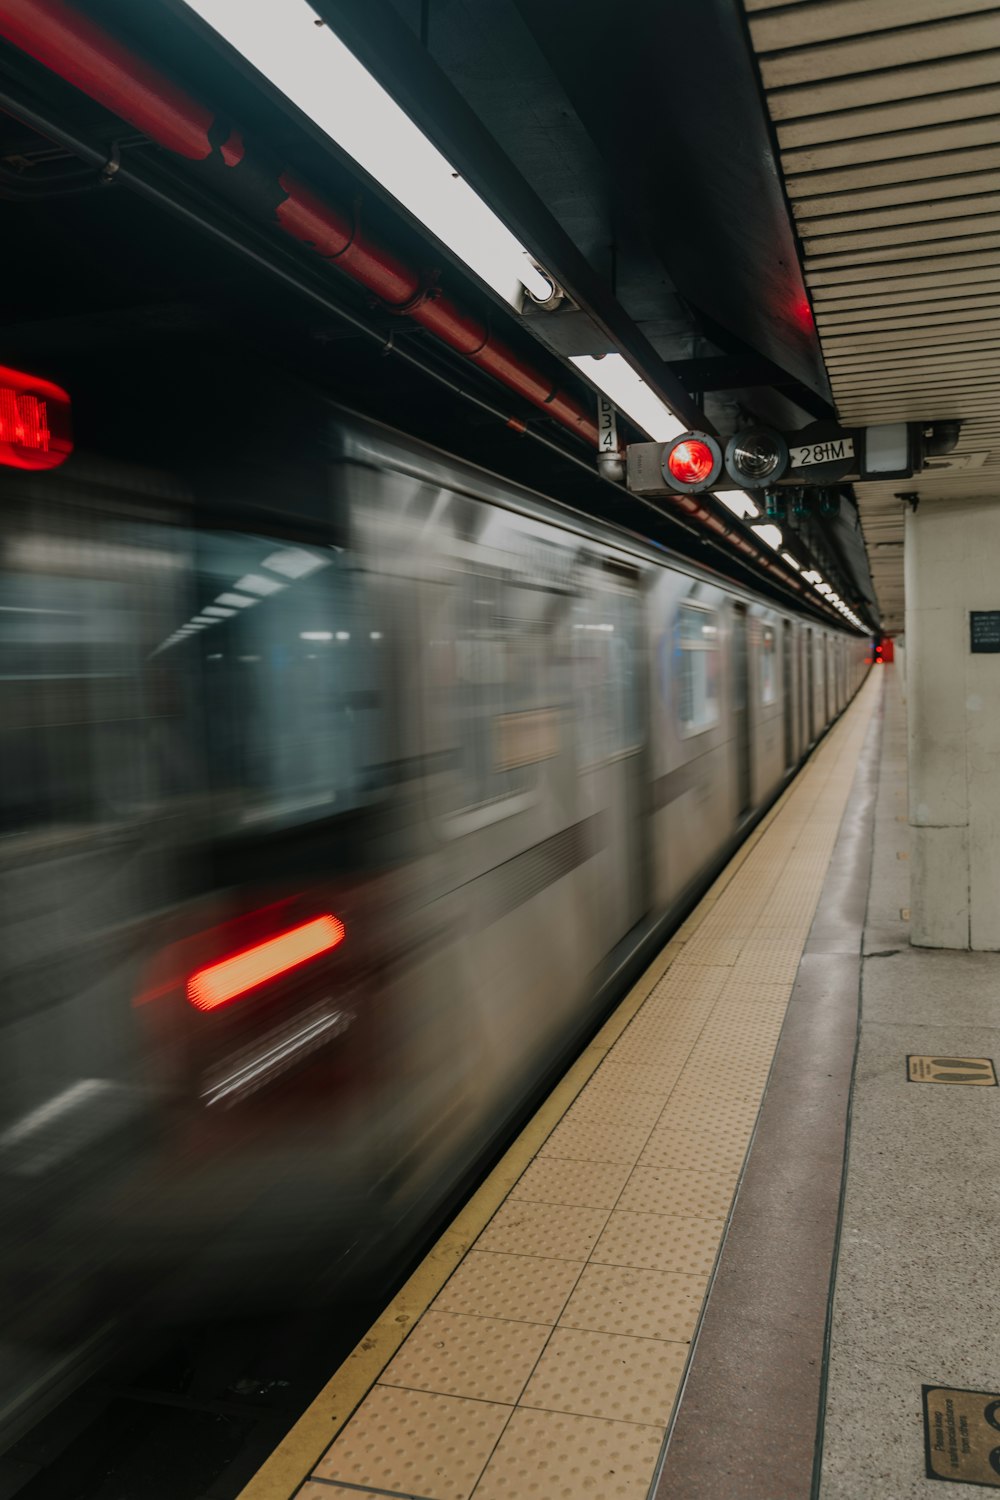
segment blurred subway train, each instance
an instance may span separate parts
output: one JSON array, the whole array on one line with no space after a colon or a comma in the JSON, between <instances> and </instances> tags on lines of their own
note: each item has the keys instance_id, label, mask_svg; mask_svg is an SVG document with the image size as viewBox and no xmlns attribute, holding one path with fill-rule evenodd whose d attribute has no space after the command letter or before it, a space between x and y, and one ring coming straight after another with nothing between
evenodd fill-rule
<instances>
[{"instance_id":1,"label":"blurred subway train","mask_svg":"<svg viewBox=\"0 0 1000 1500\"><path fill-rule=\"evenodd\" d=\"M101 397L80 393L85 442L51 473L0 470L2 565L0 1140L1 1442L21 1427L129 1320L283 1297L386 1267L486 1154L690 902L861 683L867 642L805 618L611 527L287 385L260 383L250 419L234 427L223 381L190 372L157 394L155 420L100 414Z\"/></svg>"}]
</instances>

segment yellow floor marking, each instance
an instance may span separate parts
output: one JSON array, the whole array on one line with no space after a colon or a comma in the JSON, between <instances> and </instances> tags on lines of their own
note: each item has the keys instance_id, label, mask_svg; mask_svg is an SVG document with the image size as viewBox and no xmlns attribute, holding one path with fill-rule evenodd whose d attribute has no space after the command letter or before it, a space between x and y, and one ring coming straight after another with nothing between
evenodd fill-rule
<instances>
[{"instance_id":1,"label":"yellow floor marking","mask_svg":"<svg viewBox=\"0 0 1000 1500\"><path fill-rule=\"evenodd\" d=\"M700 1046L708 1060L739 1041L739 1006L715 1038L710 1017L720 983L728 987L737 976L720 953L729 938L711 916L737 874L752 860L748 880L766 871L784 903L780 929L759 933L773 940L782 971L769 986L748 975L738 982L753 987L759 1005L782 1015L794 974L787 934L795 930L800 953L827 868L821 854L832 845L843 807L825 817L815 805L819 797L801 777L788 786L696 908L621 1003L383 1313L243 1491L239 1500L287 1500L313 1469L378 1380L406 1338L567 1114L576 1118L583 1139L587 1132L586 1101L577 1102L588 1081L646 1003L670 1010L673 975L664 988L660 983L675 964L679 990L694 996L706 984L703 1021L697 1011L661 1045L656 1014L643 1010L649 1038L638 1037L639 1051L631 1063L659 1060L660 1050L693 1045L705 1020ZM646 1258L647 1275L706 1273L720 1232L703 1233L698 1219L677 1220L676 1264L660 1268L661 1241L653 1234ZM640 1163L654 1187L676 1168L685 1148L684 1085L677 1092L676 1124L665 1110ZM669 1349L652 1351L649 1340L557 1328L552 1347L586 1345L595 1361L605 1356L620 1374L621 1355L634 1349L636 1361L673 1358ZM757 1104L733 1108L733 1124L721 1125L718 1141L708 1143L707 1178L717 1169L724 1183L739 1171ZM421 1424L451 1419L450 1397L429 1397L383 1384L379 1400L393 1408L393 1422L408 1423L419 1406ZM633 1245L649 1214L633 1217L621 1206L612 1216L591 1261L621 1262L618 1243ZM835 729L836 748L827 738L806 770L823 767L822 786L849 781L854 769L831 760L849 720L857 737L857 717L849 712ZM795 846L790 855L760 851L761 840L791 802ZM756 931L757 906L751 893L726 900L729 925L741 910L747 925L736 950ZM514 1418L509 1441L511 1451L542 1413ZM748 1068L762 1090L773 1046ZM543 1362L535 1386L553 1382L550 1365ZM518 1217L531 1221L534 1204L520 1204ZM437 1315L457 1338L462 1324ZM816 824L816 850L809 847L813 819ZM870 709L872 684L861 696ZM568 1414L560 1423L572 1427L577 1418ZM683 1025L695 1028L683 1044ZM571 1444L586 1435L574 1429ZM760 1046L748 1035L746 1047Z\"/></svg>"}]
</instances>

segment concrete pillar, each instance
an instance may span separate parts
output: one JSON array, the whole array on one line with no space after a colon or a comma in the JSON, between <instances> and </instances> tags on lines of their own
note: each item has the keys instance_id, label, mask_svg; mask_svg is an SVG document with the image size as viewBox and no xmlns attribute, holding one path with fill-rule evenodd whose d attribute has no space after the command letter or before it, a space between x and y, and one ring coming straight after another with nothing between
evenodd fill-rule
<instances>
[{"instance_id":1,"label":"concrete pillar","mask_svg":"<svg viewBox=\"0 0 1000 1500\"><path fill-rule=\"evenodd\" d=\"M974 654L970 649L970 611L1000 611L1000 500L923 500L917 511L906 515L905 562L908 717L909 816L911 832L911 942L920 946L1000 951L1000 654Z\"/></svg>"}]
</instances>

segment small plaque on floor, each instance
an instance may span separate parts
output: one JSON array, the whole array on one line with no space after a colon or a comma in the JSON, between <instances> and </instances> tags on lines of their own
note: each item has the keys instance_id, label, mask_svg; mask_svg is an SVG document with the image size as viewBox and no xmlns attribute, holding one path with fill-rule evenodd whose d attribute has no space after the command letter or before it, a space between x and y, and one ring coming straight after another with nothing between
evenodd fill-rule
<instances>
[{"instance_id":1,"label":"small plaque on floor","mask_svg":"<svg viewBox=\"0 0 1000 1500\"><path fill-rule=\"evenodd\" d=\"M907 1060L907 1081L946 1084L997 1086L997 1079L993 1063L989 1058L947 1057L919 1055L908 1055Z\"/></svg>"},{"instance_id":2,"label":"small plaque on floor","mask_svg":"<svg viewBox=\"0 0 1000 1500\"><path fill-rule=\"evenodd\" d=\"M925 1384L922 1388L925 1431L926 1473L932 1479L1000 1488L1000 1393L948 1388Z\"/></svg>"}]
</instances>

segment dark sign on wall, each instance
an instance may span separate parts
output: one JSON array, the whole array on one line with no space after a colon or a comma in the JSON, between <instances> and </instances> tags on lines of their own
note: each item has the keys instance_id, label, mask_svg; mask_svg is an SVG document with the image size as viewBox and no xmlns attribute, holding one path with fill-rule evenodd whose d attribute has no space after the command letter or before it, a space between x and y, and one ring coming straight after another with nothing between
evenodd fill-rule
<instances>
[{"instance_id":1,"label":"dark sign on wall","mask_svg":"<svg viewBox=\"0 0 1000 1500\"><path fill-rule=\"evenodd\" d=\"M970 652L975 653L1000 653L1000 611L970 611Z\"/></svg>"}]
</instances>

